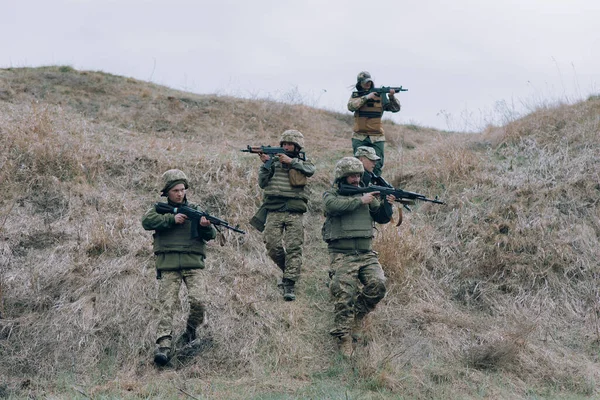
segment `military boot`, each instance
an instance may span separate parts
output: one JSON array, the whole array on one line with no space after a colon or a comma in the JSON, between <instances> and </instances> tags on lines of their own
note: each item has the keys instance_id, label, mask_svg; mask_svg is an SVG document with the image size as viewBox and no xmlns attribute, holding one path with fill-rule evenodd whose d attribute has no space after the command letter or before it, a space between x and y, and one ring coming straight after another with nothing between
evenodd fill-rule
<instances>
[{"instance_id":1,"label":"military boot","mask_svg":"<svg viewBox=\"0 0 600 400\"><path fill-rule=\"evenodd\" d=\"M346 358L351 358L353 354L353 340L351 335L347 334L342 336L339 338L339 342L338 344L340 353Z\"/></svg>"},{"instance_id":2,"label":"military boot","mask_svg":"<svg viewBox=\"0 0 600 400\"><path fill-rule=\"evenodd\" d=\"M179 336L177 340L176 345L177 348L181 348L191 343L196 340L197 336L196 332L196 328L188 325L185 331Z\"/></svg>"},{"instance_id":3,"label":"military boot","mask_svg":"<svg viewBox=\"0 0 600 400\"><path fill-rule=\"evenodd\" d=\"M285 301L294 301L296 297L295 294L295 283L293 280L287 279L283 279L282 284L283 282L283 297Z\"/></svg>"},{"instance_id":4,"label":"military boot","mask_svg":"<svg viewBox=\"0 0 600 400\"><path fill-rule=\"evenodd\" d=\"M171 354L171 338L167 336L160 338L157 342L156 347L154 353L154 361L157 365L164 366L169 362Z\"/></svg>"}]
</instances>

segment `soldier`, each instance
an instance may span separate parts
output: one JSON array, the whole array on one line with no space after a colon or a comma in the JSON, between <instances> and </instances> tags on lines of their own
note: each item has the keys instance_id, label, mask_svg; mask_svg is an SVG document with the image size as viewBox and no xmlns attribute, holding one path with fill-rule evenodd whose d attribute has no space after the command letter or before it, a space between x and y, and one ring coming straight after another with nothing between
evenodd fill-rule
<instances>
[{"instance_id":1,"label":"soldier","mask_svg":"<svg viewBox=\"0 0 600 400\"><path fill-rule=\"evenodd\" d=\"M386 187L394 187L381 177L374 174L374 168L380 157L376 155L375 151L372 147L364 146L360 146L356 149L355 156L363 164L364 172L361 178L360 186L366 187L370 185L374 185ZM391 219L393 211L392 207L386 207L385 211L391 213L387 216ZM401 223L402 213L402 209L399 207L400 220L399 224Z\"/></svg>"},{"instance_id":2,"label":"soldier","mask_svg":"<svg viewBox=\"0 0 600 400\"><path fill-rule=\"evenodd\" d=\"M373 172L377 161L381 159L380 158L372 147L364 146L359 146L356 150L354 156L360 160L364 168L364 172L361 178L360 186L369 186L371 183L375 184L374 181L376 177Z\"/></svg>"},{"instance_id":3,"label":"soldier","mask_svg":"<svg viewBox=\"0 0 600 400\"><path fill-rule=\"evenodd\" d=\"M204 263L206 252L206 242L216 237L216 230L204 216L198 223L198 237L192 237L192 222L183 214L159 214L153 206L143 215L142 224L144 229L154 231L153 247L158 281L158 327L154 360L157 365L166 365L171 357L173 313L173 306L179 302L179 292L182 282L186 285L190 310L187 319L186 332L179 338L182 344L190 343L196 339L196 328L203 323L205 314L204 297ZM187 202L186 190L189 186L187 177L181 170L172 169L165 172L162 176L163 183L161 195L167 197L169 204L175 207L185 205L200 210L199 206Z\"/></svg>"},{"instance_id":4,"label":"soldier","mask_svg":"<svg viewBox=\"0 0 600 400\"><path fill-rule=\"evenodd\" d=\"M307 179L315 173L315 167L310 160L301 160L298 156L304 145L304 136L297 130L285 130L281 136L279 145L285 149L287 153L276 155L268 169L265 163L271 158L265 154L258 154L263 164L259 169L259 185L264 191L264 200L261 210L267 213L265 223L258 221L257 217L261 211L253 218L252 225L260 229L264 229L264 241L269 256L283 272L282 283L284 300L289 301L295 300L295 284L300 276L302 261L302 247L304 240L303 214L307 211L308 194L305 190Z\"/></svg>"},{"instance_id":5,"label":"soldier","mask_svg":"<svg viewBox=\"0 0 600 400\"><path fill-rule=\"evenodd\" d=\"M358 186L364 171L362 163L355 157L344 157L336 163L334 187L323 194L326 219L322 229L323 238L327 243L330 256L330 272L332 279L329 286L334 305L334 327L329 333L339 339L339 349L344 356L349 357L353 354L352 335L360 335L364 317L373 310L386 293L385 276L376 254L372 249L374 222L383 224L390 221L390 204L396 199L391 195L386 196L383 202L379 201L377 192L368 193L351 196L343 196L338 193L337 186L342 183Z\"/></svg>"},{"instance_id":6,"label":"soldier","mask_svg":"<svg viewBox=\"0 0 600 400\"><path fill-rule=\"evenodd\" d=\"M384 150L385 138L381 120L384 111L389 111L394 113L400 111L401 107L398 99L394 96L395 92L392 88L389 93L389 98L385 93L381 96L374 92L366 94L361 93L369 90L374 87L374 83L369 72L363 71L357 75L356 91L353 92L348 102L348 110L354 112L354 125L353 129L354 133L352 139L353 152L356 153L358 146L366 146L374 148L377 155L380 159L376 163L374 170L375 175L380 176L384 162Z\"/></svg>"}]
</instances>

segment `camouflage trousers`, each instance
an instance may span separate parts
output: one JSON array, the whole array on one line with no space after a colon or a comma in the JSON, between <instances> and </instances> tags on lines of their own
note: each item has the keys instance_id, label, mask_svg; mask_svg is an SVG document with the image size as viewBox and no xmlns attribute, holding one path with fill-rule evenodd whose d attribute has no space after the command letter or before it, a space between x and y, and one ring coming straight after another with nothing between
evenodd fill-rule
<instances>
[{"instance_id":1,"label":"camouflage trousers","mask_svg":"<svg viewBox=\"0 0 600 400\"><path fill-rule=\"evenodd\" d=\"M203 301L205 294L204 282L205 280L204 275L206 272L202 269L186 269L177 271L161 271L159 280L158 297L158 316L157 343L162 342L165 348L170 342L172 338L173 322L173 314L175 305L180 303L179 294L182 282L186 285L188 294L187 297L190 309L187 321L188 326L195 329L197 326L201 325L204 319L205 307Z\"/></svg>"},{"instance_id":2,"label":"camouflage trousers","mask_svg":"<svg viewBox=\"0 0 600 400\"><path fill-rule=\"evenodd\" d=\"M296 282L299 279L302 265L302 247L304 240L303 213L275 212L269 212L267 218L263 235L264 240L267 252L269 256L283 272L283 279L289 279Z\"/></svg>"},{"instance_id":3,"label":"camouflage trousers","mask_svg":"<svg viewBox=\"0 0 600 400\"><path fill-rule=\"evenodd\" d=\"M371 251L366 253L350 254L330 253L331 270L333 274L329 287L334 307L334 328L330 331L331 335L340 337L349 334L355 318L361 318L374 309L386 293L385 283L386 279L376 253Z\"/></svg>"}]
</instances>

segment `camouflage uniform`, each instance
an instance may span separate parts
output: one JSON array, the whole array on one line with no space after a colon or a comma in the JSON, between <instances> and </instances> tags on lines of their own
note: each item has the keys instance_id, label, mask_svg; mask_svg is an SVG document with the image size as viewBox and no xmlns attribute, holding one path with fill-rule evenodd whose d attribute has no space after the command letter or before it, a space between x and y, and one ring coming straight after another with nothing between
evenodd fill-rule
<instances>
[{"instance_id":1,"label":"camouflage uniform","mask_svg":"<svg viewBox=\"0 0 600 400\"><path fill-rule=\"evenodd\" d=\"M300 277L302 261L302 247L304 239L303 215L307 210L308 195L305 190L306 178L314 175L315 167L311 161L298 159L297 154L289 155L293 159L291 164L282 164L276 156L268 169L264 163L259 169L259 185L264 191L264 201L262 207L268 211L263 235L268 255L283 272L282 283L284 287L284 299L289 300L295 299L294 288L295 283ZM304 146L304 137L298 130L285 130L280 139L280 145L285 142L294 144L298 153Z\"/></svg>"},{"instance_id":2,"label":"camouflage uniform","mask_svg":"<svg viewBox=\"0 0 600 400\"><path fill-rule=\"evenodd\" d=\"M354 112L354 124L352 142L353 150L354 154L359 146L367 146L372 147L380 158L377 162L374 171L375 175L380 175L384 164L384 152L385 138L381 120L384 110L395 113L401 110L401 106L396 96L383 94L379 100L367 99L366 95L360 96L358 91L362 91L361 83L371 82L374 88L374 83L369 72L363 71L357 75L356 91L352 93L347 106L349 111Z\"/></svg>"},{"instance_id":3,"label":"camouflage uniform","mask_svg":"<svg viewBox=\"0 0 600 400\"><path fill-rule=\"evenodd\" d=\"M155 256L155 264L159 283L157 309L158 326L156 338L157 350L155 354L155 362L162 364L168 361L172 340L173 310L175 305L179 303L179 293L182 282L187 286L190 311L187 321L186 336L185 340L190 341L195 338L196 328L204 321L205 307L203 301L205 295L204 291L206 242L216 237L216 230L212 225L207 227L198 226L198 237L192 238L192 222L188 220L181 224L176 224L174 214L159 214L153 206L144 215L142 219L142 225L145 230L154 230L153 239L153 248ZM167 196L170 189L182 182L187 190L188 182L183 172L179 170L169 170L163 174L164 185L162 191L162 196ZM199 206L187 202L185 196L182 204L200 210ZM157 354L165 354L161 362L157 358ZM181 204L175 204L168 200L169 204L176 206Z\"/></svg>"},{"instance_id":4,"label":"camouflage uniform","mask_svg":"<svg viewBox=\"0 0 600 400\"><path fill-rule=\"evenodd\" d=\"M332 279L329 286L334 305L334 327L329 334L341 339L342 346L349 341L354 326L363 319L366 314L373 310L386 293L385 276L376 254L372 249L372 242L374 222L385 223L390 221L389 203L375 199L369 204L362 204L361 195L349 196L341 196L335 187L323 193L326 219L322 230L323 238L327 243L330 256ZM347 176L364 172L362 163L354 157L345 157L338 162L335 169L336 184L344 180Z\"/></svg>"}]
</instances>

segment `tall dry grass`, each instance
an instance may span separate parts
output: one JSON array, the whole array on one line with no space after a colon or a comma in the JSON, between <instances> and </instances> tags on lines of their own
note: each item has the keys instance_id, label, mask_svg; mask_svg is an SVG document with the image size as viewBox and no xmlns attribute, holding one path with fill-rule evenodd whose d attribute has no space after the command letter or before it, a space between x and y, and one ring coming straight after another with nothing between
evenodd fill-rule
<instances>
[{"instance_id":1,"label":"tall dry grass","mask_svg":"<svg viewBox=\"0 0 600 400\"><path fill-rule=\"evenodd\" d=\"M341 361L328 334L333 318L327 287L328 258L320 234L323 219L322 192L330 185L335 161L350 154L350 117L297 104L196 95L107 74L54 68L3 70L0 103L0 180L5 194L0 200L0 392L13 396L157 397L258 398L478 398L585 397L597 395L598 291L599 178L598 173L598 100L540 110L524 118L477 135L462 135L386 123L387 141L385 178L405 189L444 199L448 205L419 204L403 215L403 224L379 226L375 244L388 279L388 295L366 323L367 341L358 345L354 362ZM192 183L188 198L249 232L244 236L226 232L211 244L205 272L209 320L202 330L198 355L180 354L169 369L156 369L152 362L156 290L150 234L141 228L140 216L158 197L158 177L168 168L183 168ZM275 285L280 274L265 254L261 236L246 224L261 201L257 183L258 157L239 152L248 144L276 144L281 131L294 127L306 134L306 150L318 169L309 186L311 201L306 218L305 263L297 302L284 303ZM175 315L177 331L183 331L185 308Z\"/></svg>"}]
</instances>

